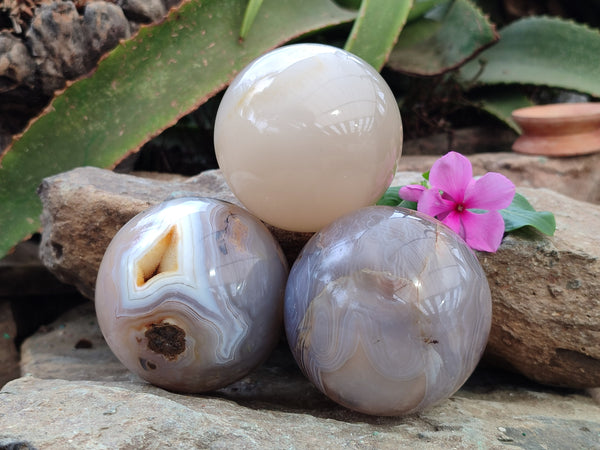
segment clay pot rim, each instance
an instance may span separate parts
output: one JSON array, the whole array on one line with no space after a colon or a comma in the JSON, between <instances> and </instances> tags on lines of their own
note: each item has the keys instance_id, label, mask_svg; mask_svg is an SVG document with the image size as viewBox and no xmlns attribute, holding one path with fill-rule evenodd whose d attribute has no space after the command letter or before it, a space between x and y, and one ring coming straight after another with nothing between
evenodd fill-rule
<instances>
[{"instance_id":1,"label":"clay pot rim","mask_svg":"<svg viewBox=\"0 0 600 450\"><path fill-rule=\"evenodd\" d=\"M600 151L600 103L559 103L561 104L540 105L517 109L512 114L513 119L521 127L523 133L513 144L513 150L522 153L552 156L568 156L588 154Z\"/></svg>"},{"instance_id":2,"label":"clay pot rim","mask_svg":"<svg viewBox=\"0 0 600 450\"><path fill-rule=\"evenodd\" d=\"M563 103L542 105L538 105L516 109L512 113L513 118L517 121L550 121L557 120L568 121L575 120L580 121L586 119L600 119L600 102L587 102L583 103Z\"/></svg>"}]
</instances>

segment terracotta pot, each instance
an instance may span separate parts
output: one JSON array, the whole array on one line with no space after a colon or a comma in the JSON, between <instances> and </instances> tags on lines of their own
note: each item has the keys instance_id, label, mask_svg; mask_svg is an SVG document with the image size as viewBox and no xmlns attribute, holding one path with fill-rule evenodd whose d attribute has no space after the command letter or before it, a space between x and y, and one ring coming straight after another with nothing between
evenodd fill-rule
<instances>
[{"instance_id":1,"label":"terracotta pot","mask_svg":"<svg viewBox=\"0 0 600 450\"><path fill-rule=\"evenodd\" d=\"M542 105L523 108L513 111L512 116L524 133L513 143L513 150L521 153L554 156L567 156L587 154L600 151L600 103L562 103L558 104Z\"/></svg>"}]
</instances>

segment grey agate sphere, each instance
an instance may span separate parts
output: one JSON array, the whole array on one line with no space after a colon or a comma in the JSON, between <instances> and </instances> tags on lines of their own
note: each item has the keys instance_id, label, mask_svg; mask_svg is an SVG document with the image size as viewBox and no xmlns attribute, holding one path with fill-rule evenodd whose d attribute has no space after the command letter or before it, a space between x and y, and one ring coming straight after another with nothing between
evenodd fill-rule
<instances>
[{"instance_id":1,"label":"grey agate sphere","mask_svg":"<svg viewBox=\"0 0 600 450\"><path fill-rule=\"evenodd\" d=\"M421 410L448 397L458 390L474 370L484 351L491 325L491 297L486 277L475 255L459 236L443 224L417 212L386 206L374 206L361 209L340 218L314 235L304 248L291 270L286 289L284 308L284 322L290 348L303 372L323 393L341 405L363 413L375 415L403 415Z\"/></svg>"},{"instance_id":2,"label":"grey agate sphere","mask_svg":"<svg viewBox=\"0 0 600 450\"><path fill-rule=\"evenodd\" d=\"M279 340L282 328L283 299L287 274L287 264L279 245L261 222L246 211L232 204L208 198L184 198L164 202L136 216L119 230L106 251L99 270L96 287L96 310L101 330L110 348L127 368L153 384L177 392L202 392L221 388L243 377L267 358Z\"/></svg>"}]
</instances>

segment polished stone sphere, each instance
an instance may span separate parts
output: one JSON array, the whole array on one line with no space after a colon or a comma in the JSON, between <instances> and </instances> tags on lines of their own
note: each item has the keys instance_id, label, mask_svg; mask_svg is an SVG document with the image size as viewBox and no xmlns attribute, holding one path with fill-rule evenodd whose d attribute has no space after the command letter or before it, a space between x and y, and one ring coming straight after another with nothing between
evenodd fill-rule
<instances>
[{"instance_id":1,"label":"polished stone sphere","mask_svg":"<svg viewBox=\"0 0 600 450\"><path fill-rule=\"evenodd\" d=\"M316 231L343 214L376 202L391 183L402 148L402 125L397 103L389 87L377 71L361 59L339 48L316 44L297 44L283 47L266 54L248 65L233 81L222 99L216 119L214 138L217 160L232 191L245 207L262 220L277 227L294 231Z\"/></svg>"},{"instance_id":2,"label":"polished stone sphere","mask_svg":"<svg viewBox=\"0 0 600 450\"><path fill-rule=\"evenodd\" d=\"M97 277L95 302L100 328L111 350L127 368L153 384L176 392L201 392L221 388L243 377L267 358L281 335L283 298L288 267L278 244L263 224L243 209L228 203L206 198L184 198L164 202L136 216L119 230L106 250Z\"/></svg>"},{"instance_id":3,"label":"polished stone sphere","mask_svg":"<svg viewBox=\"0 0 600 450\"><path fill-rule=\"evenodd\" d=\"M372 206L355 211L333 222L311 238L292 267L286 289L284 309L285 328L290 347L304 374L325 394L333 400L353 410L372 415L401 415L419 411L448 397L458 390L475 368L485 348L491 324L491 297L486 277L475 255L459 236L440 222L413 211L385 206Z\"/></svg>"}]
</instances>

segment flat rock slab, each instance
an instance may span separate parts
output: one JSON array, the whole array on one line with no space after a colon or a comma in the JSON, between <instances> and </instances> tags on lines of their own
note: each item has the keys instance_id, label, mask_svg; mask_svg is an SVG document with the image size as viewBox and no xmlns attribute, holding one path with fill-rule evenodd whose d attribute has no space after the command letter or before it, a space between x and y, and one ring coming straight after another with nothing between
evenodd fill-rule
<instances>
[{"instance_id":1,"label":"flat rock slab","mask_svg":"<svg viewBox=\"0 0 600 450\"><path fill-rule=\"evenodd\" d=\"M8 383L0 393L0 448L58 448L63 449L152 448L380 448L384 449L411 448L504 448L508 445L524 448L596 448L600 437L600 407L589 397L572 390L546 388L511 374L481 369L451 398L422 413L402 418L371 417L352 412L326 399L303 377L284 345L279 346L269 360L250 375L225 389L206 395L178 395L150 385L131 374L115 359L101 337L91 303L74 309L26 341L23 346L23 369L28 375Z\"/></svg>"},{"instance_id":2,"label":"flat rock slab","mask_svg":"<svg viewBox=\"0 0 600 450\"><path fill-rule=\"evenodd\" d=\"M47 380L25 377L11 382L1 391L0 444L4 448L106 449L121 448L243 448L247 449L286 448L292 449L363 448L395 449L400 448L428 449L435 448L503 448L507 445L525 448L597 448L600 433L599 410L592 402L574 395L565 396L537 393L510 400L484 400L458 395L424 414L403 418L372 418L355 415L338 410L322 411L295 411L264 408L257 410L226 399L204 396L180 396L147 386L134 389L124 383L106 383L81 381Z\"/></svg>"}]
</instances>

